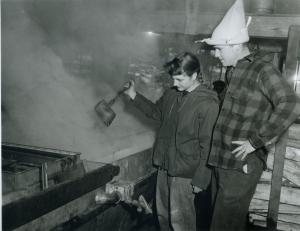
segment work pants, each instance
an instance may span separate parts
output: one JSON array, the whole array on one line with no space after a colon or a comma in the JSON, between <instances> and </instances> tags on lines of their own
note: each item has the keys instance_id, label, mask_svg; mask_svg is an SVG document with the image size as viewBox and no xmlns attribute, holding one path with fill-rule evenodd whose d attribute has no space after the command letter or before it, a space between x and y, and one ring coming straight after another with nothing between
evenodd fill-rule
<instances>
[{"instance_id":1,"label":"work pants","mask_svg":"<svg viewBox=\"0 0 300 231\"><path fill-rule=\"evenodd\" d=\"M250 154L251 156L248 162L248 174L241 171L217 168L214 169L212 184L213 192L215 191L214 208L210 231L242 231L246 230L247 224L247 215L250 203L255 191L258 182L263 171L263 162L254 154Z\"/></svg>"},{"instance_id":2,"label":"work pants","mask_svg":"<svg viewBox=\"0 0 300 231\"><path fill-rule=\"evenodd\" d=\"M191 179L175 177L168 176L166 171L162 170L158 170L157 178L156 193L156 203L158 219L161 231L166 231L170 230L179 231L196 231L196 216L194 204L194 195L192 190Z\"/></svg>"}]
</instances>

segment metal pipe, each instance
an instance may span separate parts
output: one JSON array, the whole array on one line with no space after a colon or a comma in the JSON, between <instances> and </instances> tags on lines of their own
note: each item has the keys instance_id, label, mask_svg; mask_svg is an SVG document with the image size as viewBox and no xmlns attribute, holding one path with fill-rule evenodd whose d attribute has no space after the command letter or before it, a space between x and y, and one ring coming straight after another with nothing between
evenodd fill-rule
<instances>
[{"instance_id":1,"label":"metal pipe","mask_svg":"<svg viewBox=\"0 0 300 231\"><path fill-rule=\"evenodd\" d=\"M115 191L111 193L105 193L104 191L100 191L96 194L95 198L96 204L118 204L120 201L121 200L121 196L119 192Z\"/></svg>"}]
</instances>

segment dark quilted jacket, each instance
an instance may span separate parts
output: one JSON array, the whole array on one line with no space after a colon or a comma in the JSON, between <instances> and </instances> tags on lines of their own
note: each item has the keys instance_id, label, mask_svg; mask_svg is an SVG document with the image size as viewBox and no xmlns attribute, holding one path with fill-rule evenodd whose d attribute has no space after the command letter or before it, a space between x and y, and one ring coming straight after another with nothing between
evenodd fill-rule
<instances>
[{"instance_id":1,"label":"dark quilted jacket","mask_svg":"<svg viewBox=\"0 0 300 231\"><path fill-rule=\"evenodd\" d=\"M211 169L207 167L207 159L209 154L213 127L217 118L219 107L217 95L214 91L210 90L203 86L199 86L191 92L187 93L180 92L175 89L168 89L161 98L155 104L138 93L134 101L134 105L151 118L157 120L160 124L153 150L153 164L168 171L168 175L187 178L192 178L192 184L202 188L206 188L210 181L211 173Z\"/></svg>"}]
</instances>

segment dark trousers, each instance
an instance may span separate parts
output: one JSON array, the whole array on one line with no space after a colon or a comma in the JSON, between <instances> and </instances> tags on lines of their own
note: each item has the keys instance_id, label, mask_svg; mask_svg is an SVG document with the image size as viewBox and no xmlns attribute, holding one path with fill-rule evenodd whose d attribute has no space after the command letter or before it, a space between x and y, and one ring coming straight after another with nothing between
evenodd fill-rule
<instances>
[{"instance_id":1,"label":"dark trousers","mask_svg":"<svg viewBox=\"0 0 300 231\"><path fill-rule=\"evenodd\" d=\"M197 231L208 231L210 226L211 219L212 213L212 209L211 190L211 186L209 186L207 190L204 190L200 192L195 195L195 201L196 217Z\"/></svg>"},{"instance_id":2,"label":"dark trousers","mask_svg":"<svg viewBox=\"0 0 300 231\"><path fill-rule=\"evenodd\" d=\"M157 178L156 193L156 202L157 214L160 227L160 231L166 231L170 230L177 231L196 231L196 217L194 203L194 195L192 191L191 179L182 178L178 177L174 177L168 176L166 171L158 170Z\"/></svg>"},{"instance_id":3,"label":"dark trousers","mask_svg":"<svg viewBox=\"0 0 300 231\"><path fill-rule=\"evenodd\" d=\"M253 154L249 154L251 155L248 161L248 174L241 171L217 168L214 169L212 184L212 189L214 200L214 208L210 231L242 231L246 230L247 222L247 215L250 203L255 191L258 182L263 171L263 162Z\"/></svg>"}]
</instances>

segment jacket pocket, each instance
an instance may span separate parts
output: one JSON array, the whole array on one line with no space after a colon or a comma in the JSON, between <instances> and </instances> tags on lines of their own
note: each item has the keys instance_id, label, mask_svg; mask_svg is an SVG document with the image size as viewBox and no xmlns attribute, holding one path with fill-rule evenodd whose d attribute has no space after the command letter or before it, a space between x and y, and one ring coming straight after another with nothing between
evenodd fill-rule
<instances>
[{"instance_id":1,"label":"jacket pocket","mask_svg":"<svg viewBox=\"0 0 300 231\"><path fill-rule=\"evenodd\" d=\"M200 163L201 156L201 152L202 148L200 147L198 139L194 139L182 143L179 145L176 151L176 159L175 163L176 175L180 177L190 178L194 176L195 172L198 167Z\"/></svg>"},{"instance_id":2,"label":"jacket pocket","mask_svg":"<svg viewBox=\"0 0 300 231\"><path fill-rule=\"evenodd\" d=\"M153 157L153 164L156 166L163 167L165 167L169 164L167 163L166 162L167 158L166 157L169 151L170 139L166 137L158 137L155 142L154 144Z\"/></svg>"}]
</instances>

